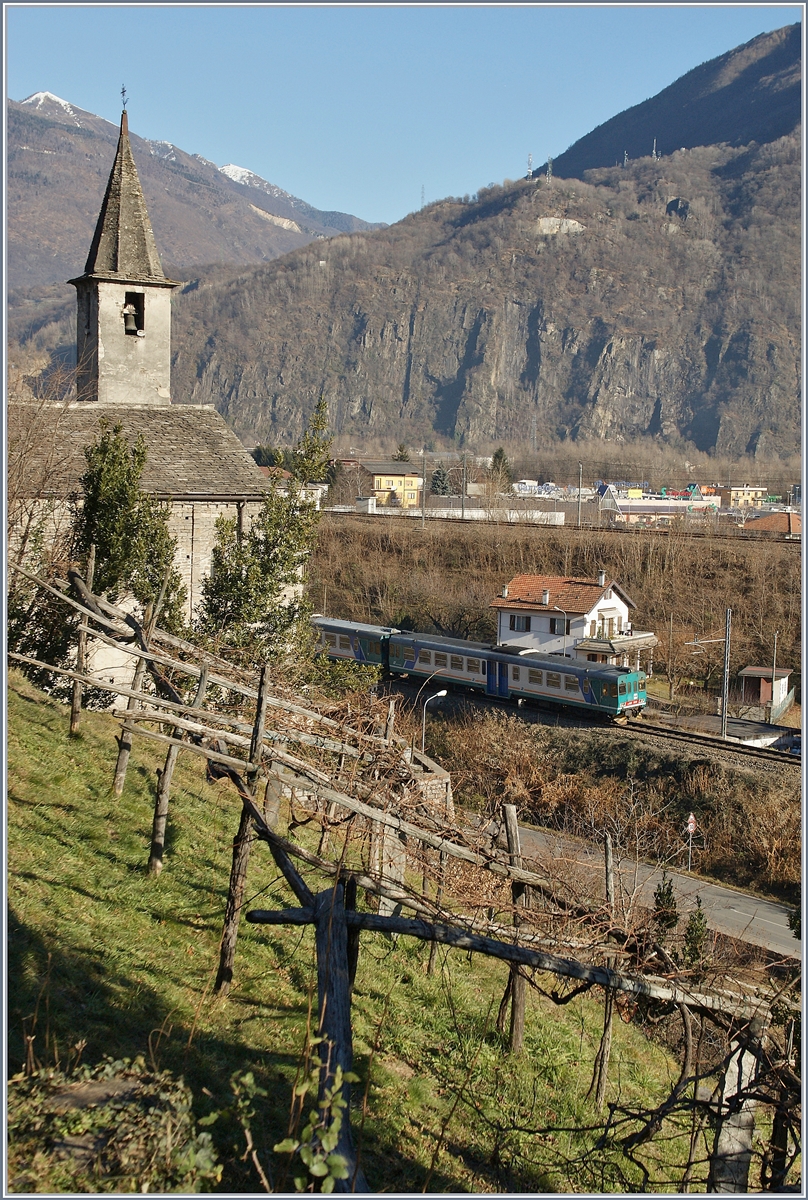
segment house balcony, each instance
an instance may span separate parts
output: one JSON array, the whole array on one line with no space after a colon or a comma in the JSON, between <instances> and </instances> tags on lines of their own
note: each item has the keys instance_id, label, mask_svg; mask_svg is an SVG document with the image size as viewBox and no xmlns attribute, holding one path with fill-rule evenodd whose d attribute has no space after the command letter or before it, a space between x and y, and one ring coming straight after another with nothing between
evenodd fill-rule
<instances>
[{"instance_id":1,"label":"house balcony","mask_svg":"<svg viewBox=\"0 0 808 1200\"><path fill-rule=\"evenodd\" d=\"M617 662L623 660L628 664L631 655L635 657L635 668L639 668L639 653L645 651L653 651L659 640L653 632L632 630L633 631L616 633L608 637L604 635L577 639L575 643L575 653L576 657L598 656L597 661L602 661L602 655L609 661Z\"/></svg>"}]
</instances>

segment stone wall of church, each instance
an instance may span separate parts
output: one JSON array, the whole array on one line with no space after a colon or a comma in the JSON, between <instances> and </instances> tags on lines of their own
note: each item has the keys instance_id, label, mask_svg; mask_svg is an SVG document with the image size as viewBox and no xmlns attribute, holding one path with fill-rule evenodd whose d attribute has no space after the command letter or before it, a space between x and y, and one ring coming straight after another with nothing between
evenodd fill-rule
<instances>
[{"instance_id":1,"label":"stone wall of church","mask_svg":"<svg viewBox=\"0 0 808 1200\"><path fill-rule=\"evenodd\" d=\"M210 574L212 555L216 540L216 523L219 518L234 519L241 522L245 532L260 508L260 502L207 501L175 500L170 507L169 530L178 542L176 559L187 593L186 617L190 620L200 602L202 580Z\"/></svg>"}]
</instances>

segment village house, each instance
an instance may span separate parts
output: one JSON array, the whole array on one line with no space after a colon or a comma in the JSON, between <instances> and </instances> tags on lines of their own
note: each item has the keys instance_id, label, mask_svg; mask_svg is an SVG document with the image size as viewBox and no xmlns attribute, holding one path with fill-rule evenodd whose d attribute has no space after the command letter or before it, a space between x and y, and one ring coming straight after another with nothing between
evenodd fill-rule
<instances>
[{"instance_id":1,"label":"village house","mask_svg":"<svg viewBox=\"0 0 808 1200\"><path fill-rule=\"evenodd\" d=\"M741 696L742 715L748 719L766 720L774 723L794 704L795 689L789 687L792 669L777 667L773 672L771 666L748 666L737 672L741 683Z\"/></svg>"},{"instance_id":2,"label":"village house","mask_svg":"<svg viewBox=\"0 0 808 1200\"><path fill-rule=\"evenodd\" d=\"M652 652L658 641L654 633L634 631L629 611L637 606L621 586L601 571L596 580L542 575L519 575L510 580L490 606L497 615L497 644L596 662L624 665L640 670L641 653L647 656L645 670L652 673Z\"/></svg>"},{"instance_id":3,"label":"village house","mask_svg":"<svg viewBox=\"0 0 808 1200\"><path fill-rule=\"evenodd\" d=\"M422 477L419 468L409 463L391 462L366 462L359 464L362 495L374 497L377 506L407 509L419 507L421 503Z\"/></svg>"},{"instance_id":4,"label":"village house","mask_svg":"<svg viewBox=\"0 0 808 1200\"><path fill-rule=\"evenodd\" d=\"M768 488L764 486L754 486L744 485L742 486L732 486L720 489L720 502L722 507L729 508L747 508L751 507L760 508L767 502Z\"/></svg>"},{"instance_id":5,"label":"village house","mask_svg":"<svg viewBox=\"0 0 808 1200\"><path fill-rule=\"evenodd\" d=\"M51 512L51 527L69 511L70 499L81 495L80 479L86 467L84 449L98 438L103 420L111 427L119 426L130 445L142 434L147 454L140 487L168 506L170 531L178 542L176 562L187 590L187 616L190 620L201 598L201 582L209 574L218 517L235 518L240 529L247 529L271 484L212 405L196 406L173 402L170 385L171 345L171 292L180 285L163 273L129 139L127 117L124 111L115 159L83 275L70 281L77 289L77 399L67 404L53 404L52 422L42 421L42 405L30 402L31 420L38 420L44 432L30 449L24 468L32 496ZM18 415L24 425L24 409Z\"/></svg>"}]
</instances>

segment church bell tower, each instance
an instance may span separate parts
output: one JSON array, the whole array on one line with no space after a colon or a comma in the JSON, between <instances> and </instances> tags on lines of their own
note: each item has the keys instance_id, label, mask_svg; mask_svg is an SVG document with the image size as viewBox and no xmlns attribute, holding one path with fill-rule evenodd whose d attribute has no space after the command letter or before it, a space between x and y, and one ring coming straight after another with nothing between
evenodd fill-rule
<instances>
[{"instance_id":1,"label":"church bell tower","mask_svg":"<svg viewBox=\"0 0 808 1200\"><path fill-rule=\"evenodd\" d=\"M131 405L166 406L170 404L171 316L171 290L179 284L165 277L159 257L129 139L127 112L123 111L117 151L83 276L68 281L77 288L77 397L79 401Z\"/></svg>"}]
</instances>

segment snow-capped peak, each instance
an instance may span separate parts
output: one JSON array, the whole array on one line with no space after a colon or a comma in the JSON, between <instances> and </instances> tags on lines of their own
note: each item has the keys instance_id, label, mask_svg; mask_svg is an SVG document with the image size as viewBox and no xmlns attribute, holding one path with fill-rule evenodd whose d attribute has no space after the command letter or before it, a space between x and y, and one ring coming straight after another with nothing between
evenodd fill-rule
<instances>
[{"instance_id":1,"label":"snow-capped peak","mask_svg":"<svg viewBox=\"0 0 808 1200\"><path fill-rule=\"evenodd\" d=\"M248 169L232 164L228 164L218 168L220 172L236 183L255 188L273 197L286 200L294 206L300 205L301 202L282 189L272 184Z\"/></svg>"},{"instance_id":2,"label":"snow-capped peak","mask_svg":"<svg viewBox=\"0 0 808 1200\"><path fill-rule=\"evenodd\" d=\"M29 105L35 108L41 108L47 105L54 104L61 106L70 116L75 115L74 110L70 103L47 91L42 91L33 94L22 101L22 104Z\"/></svg>"}]
</instances>

